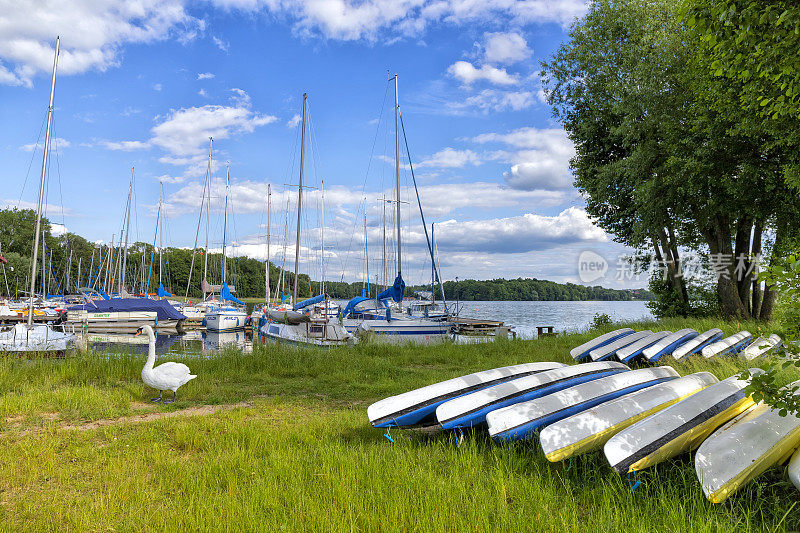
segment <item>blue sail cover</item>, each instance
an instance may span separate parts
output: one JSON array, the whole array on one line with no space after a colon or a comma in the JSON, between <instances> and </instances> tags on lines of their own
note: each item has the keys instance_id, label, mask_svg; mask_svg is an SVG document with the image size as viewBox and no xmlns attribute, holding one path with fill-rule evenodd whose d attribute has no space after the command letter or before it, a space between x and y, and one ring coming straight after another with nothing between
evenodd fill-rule
<instances>
[{"instance_id":1,"label":"blue sail cover","mask_svg":"<svg viewBox=\"0 0 800 533\"><path fill-rule=\"evenodd\" d=\"M158 289L158 296L162 298L165 297L172 297L173 295L167 291L166 290L162 283L160 283Z\"/></svg>"},{"instance_id":2,"label":"blue sail cover","mask_svg":"<svg viewBox=\"0 0 800 533\"><path fill-rule=\"evenodd\" d=\"M116 298L107 300L98 300L79 305L68 308L68 310L85 310L91 312L121 312L144 311L156 312L158 320L182 320L187 317L179 312L168 302L164 300L153 300L145 298Z\"/></svg>"},{"instance_id":3,"label":"blue sail cover","mask_svg":"<svg viewBox=\"0 0 800 533\"><path fill-rule=\"evenodd\" d=\"M325 294L322 294L315 297L310 298L297 303L293 307L294 310L298 310L314 304L319 303L325 300Z\"/></svg>"},{"instance_id":4,"label":"blue sail cover","mask_svg":"<svg viewBox=\"0 0 800 533\"><path fill-rule=\"evenodd\" d=\"M220 293L223 299L227 301L232 301L244 306L246 304L232 295L228 286L227 283L222 283Z\"/></svg>"},{"instance_id":5,"label":"blue sail cover","mask_svg":"<svg viewBox=\"0 0 800 533\"><path fill-rule=\"evenodd\" d=\"M349 316L353 311L356 305L364 301L370 300L371 299L361 296L354 298L350 300L342 312L342 317L345 318Z\"/></svg>"},{"instance_id":6,"label":"blue sail cover","mask_svg":"<svg viewBox=\"0 0 800 533\"><path fill-rule=\"evenodd\" d=\"M108 300L111 298L106 292L101 289L98 289L98 293L101 295L104 300Z\"/></svg>"},{"instance_id":7,"label":"blue sail cover","mask_svg":"<svg viewBox=\"0 0 800 533\"><path fill-rule=\"evenodd\" d=\"M398 303L402 301L405 289L405 284L400 274L396 278L392 287L390 287L378 295L377 298L379 300L391 298Z\"/></svg>"}]
</instances>

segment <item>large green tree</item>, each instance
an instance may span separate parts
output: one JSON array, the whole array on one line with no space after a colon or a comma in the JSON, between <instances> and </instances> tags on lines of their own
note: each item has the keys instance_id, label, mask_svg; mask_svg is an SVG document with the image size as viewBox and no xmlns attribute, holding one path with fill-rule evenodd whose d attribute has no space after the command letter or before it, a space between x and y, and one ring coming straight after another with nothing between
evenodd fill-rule
<instances>
[{"instance_id":1,"label":"large green tree","mask_svg":"<svg viewBox=\"0 0 800 533\"><path fill-rule=\"evenodd\" d=\"M748 258L762 251L765 229L787 232L792 228L779 224L780 201L774 194L785 186L772 160L781 157L766 138L735 130L731 118L712 109L706 100L718 81L696 63L698 40L682 21L680 0L601 0L593 3L586 17L571 28L570 37L543 66L543 75L555 113L576 145L576 155L572 162L576 185L587 197L587 210L617 241L649 253L666 266L666 289L675 296L681 314L692 312L689 291L680 267L682 250L696 250L707 254L719 274L716 289L721 311L728 317L770 317L772 296L752 291L753 273Z\"/></svg>"}]
</instances>

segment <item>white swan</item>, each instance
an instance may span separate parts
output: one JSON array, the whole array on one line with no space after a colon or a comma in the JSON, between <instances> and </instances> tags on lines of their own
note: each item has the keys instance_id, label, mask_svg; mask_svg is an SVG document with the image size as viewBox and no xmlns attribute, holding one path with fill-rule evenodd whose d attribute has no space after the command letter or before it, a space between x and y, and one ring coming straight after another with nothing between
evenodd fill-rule
<instances>
[{"instance_id":1,"label":"white swan","mask_svg":"<svg viewBox=\"0 0 800 533\"><path fill-rule=\"evenodd\" d=\"M149 325L145 325L137 330L136 336L140 335L143 331L147 334L149 341L148 357L146 363L141 372L142 379L145 384L160 391L159 397L151 400L157 402L170 403L175 401L176 397L176 392L178 388L198 376L190 374L190 370L185 364L173 362L166 362L154 368L155 356L155 336L153 330ZM163 390L169 390L173 391L173 399L169 400L163 399Z\"/></svg>"}]
</instances>

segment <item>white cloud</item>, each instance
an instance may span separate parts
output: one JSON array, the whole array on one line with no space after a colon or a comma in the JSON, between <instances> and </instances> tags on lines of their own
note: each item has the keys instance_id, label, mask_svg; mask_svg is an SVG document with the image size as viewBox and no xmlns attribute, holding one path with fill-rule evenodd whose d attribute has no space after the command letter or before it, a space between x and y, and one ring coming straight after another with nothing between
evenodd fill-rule
<instances>
[{"instance_id":1,"label":"white cloud","mask_svg":"<svg viewBox=\"0 0 800 533\"><path fill-rule=\"evenodd\" d=\"M471 150L459 150L449 147L439 151L420 162L417 166L420 167L446 168L461 168L468 164L477 165L481 164L480 156Z\"/></svg>"},{"instance_id":2,"label":"white cloud","mask_svg":"<svg viewBox=\"0 0 800 533\"><path fill-rule=\"evenodd\" d=\"M201 80L212 79L216 76L212 73L208 72L204 73L199 73L197 76L197 80Z\"/></svg>"},{"instance_id":3,"label":"white cloud","mask_svg":"<svg viewBox=\"0 0 800 533\"><path fill-rule=\"evenodd\" d=\"M99 143L107 149L118 151L132 151L146 149L150 147L150 142L134 141L102 141Z\"/></svg>"},{"instance_id":4,"label":"white cloud","mask_svg":"<svg viewBox=\"0 0 800 533\"><path fill-rule=\"evenodd\" d=\"M574 154L574 146L563 129L542 129L526 127L505 134L489 133L476 136L473 141L479 143L499 143L519 149L512 157L513 164L504 176L509 186L515 189L527 190L544 189L566 189L571 187L572 178L569 169L569 162Z\"/></svg>"},{"instance_id":5,"label":"white cloud","mask_svg":"<svg viewBox=\"0 0 800 533\"><path fill-rule=\"evenodd\" d=\"M207 97L208 95L205 89L201 88L198 92L197 94L202 97Z\"/></svg>"},{"instance_id":6,"label":"white cloud","mask_svg":"<svg viewBox=\"0 0 800 533\"><path fill-rule=\"evenodd\" d=\"M291 119L286 122L286 126L289 128L293 128L297 127L300 123L303 117L299 114L295 114Z\"/></svg>"},{"instance_id":7,"label":"white cloud","mask_svg":"<svg viewBox=\"0 0 800 533\"><path fill-rule=\"evenodd\" d=\"M212 39L215 45L222 51L227 53L229 49L229 43L213 35Z\"/></svg>"},{"instance_id":8,"label":"white cloud","mask_svg":"<svg viewBox=\"0 0 800 533\"><path fill-rule=\"evenodd\" d=\"M448 67L448 73L466 85L470 85L475 82L481 80L485 80L496 85L514 85L519 83L519 78L515 75L511 75L503 68L499 68L488 65L484 65L478 68L466 61L458 61Z\"/></svg>"},{"instance_id":9,"label":"white cloud","mask_svg":"<svg viewBox=\"0 0 800 533\"><path fill-rule=\"evenodd\" d=\"M50 223L51 230L51 234L56 237L61 236L68 233L68 229L62 224L54 223Z\"/></svg>"},{"instance_id":10,"label":"white cloud","mask_svg":"<svg viewBox=\"0 0 800 533\"><path fill-rule=\"evenodd\" d=\"M523 90L517 91L511 91L492 89L485 89L468 97L462 101L451 101L446 103L445 106L455 112L460 112L471 109L478 109L485 114L490 112L511 110L518 111L529 108L536 102L537 98L536 94L530 91Z\"/></svg>"},{"instance_id":11,"label":"white cloud","mask_svg":"<svg viewBox=\"0 0 800 533\"><path fill-rule=\"evenodd\" d=\"M135 2L124 0L74 0L68 1L15 0L4 2L0 14L0 60L0 83L15 85L32 86L34 75L51 72L53 61L54 36L61 35L61 50L59 60L59 73L63 75L78 74L91 70L104 71L119 64L121 47L130 43L149 43L173 37L185 40L204 28L204 22L191 16L185 11L183 0L139 0Z\"/></svg>"},{"instance_id":12,"label":"white cloud","mask_svg":"<svg viewBox=\"0 0 800 533\"><path fill-rule=\"evenodd\" d=\"M490 63L511 64L526 59L532 54L532 50L529 49L526 41L523 36L518 33L514 32L505 33L501 32L495 33L487 33L484 48L484 57L486 61Z\"/></svg>"},{"instance_id":13,"label":"white cloud","mask_svg":"<svg viewBox=\"0 0 800 533\"><path fill-rule=\"evenodd\" d=\"M457 26L490 20L501 26L535 23L556 23L565 27L577 16L583 15L587 9L587 2L583 0L453 0L449 1L439 0L212 0L220 7L245 11L265 11L291 20L296 33L307 36L317 35L330 39L376 41L380 39L394 40L398 37L412 37L421 35L429 25L439 23Z\"/></svg>"},{"instance_id":14,"label":"white cloud","mask_svg":"<svg viewBox=\"0 0 800 533\"><path fill-rule=\"evenodd\" d=\"M152 86L153 90L158 92L162 90L162 85L161 83L157 83Z\"/></svg>"},{"instance_id":15,"label":"white cloud","mask_svg":"<svg viewBox=\"0 0 800 533\"><path fill-rule=\"evenodd\" d=\"M55 137L50 139L50 146L51 150L67 148L71 146L71 143L67 140L59 137ZM36 150L41 150L43 147L43 142L38 143L33 143L20 146L20 150L24 151L29 152Z\"/></svg>"}]
</instances>

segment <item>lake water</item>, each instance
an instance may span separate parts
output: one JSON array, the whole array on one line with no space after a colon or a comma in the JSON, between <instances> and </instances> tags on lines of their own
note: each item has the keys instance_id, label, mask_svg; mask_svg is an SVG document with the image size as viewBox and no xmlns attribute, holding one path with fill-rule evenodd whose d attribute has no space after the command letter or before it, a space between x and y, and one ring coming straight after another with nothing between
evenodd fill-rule
<instances>
[{"instance_id":1,"label":"lake water","mask_svg":"<svg viewBox=\"0 0 800 533\"><path fill-rule=\"evenodd\" d=\"M595 315L599 313L609 315L613 321L632 321L654 318L644 301L471 301L467 302L458 302L460 316L469 318L499 320L514 328L518 337L527 339L535 337L537 326L553 326L556 332L574 332L586 329L591 323Z\"/></svg>"},{"instance_id":2,"label":"lake water","mask_svg":"<svg viewBox=\"0 0 800 533\"><path fill-rule=\"evenodd\" d=\"M553 326L557 332L572 332L586 329L591 323L594 316L599 313L607 314L615 321L629 321L653 318L644 301L473 301L469 302L459 302L460 316L479 319L499 320L512 327L519 338L529 339L535 337L536 326ZM246 352L252 350L253 336L245 331L221 333L190 331L182 335L158 334L157 339L157 354L176 353L210 354L228 346L239 348ZM134 338L129 334L87 334L83 340L90 349L99 350L147 353L147 340L145 336Z\"/></svg>"}]
</instances>

